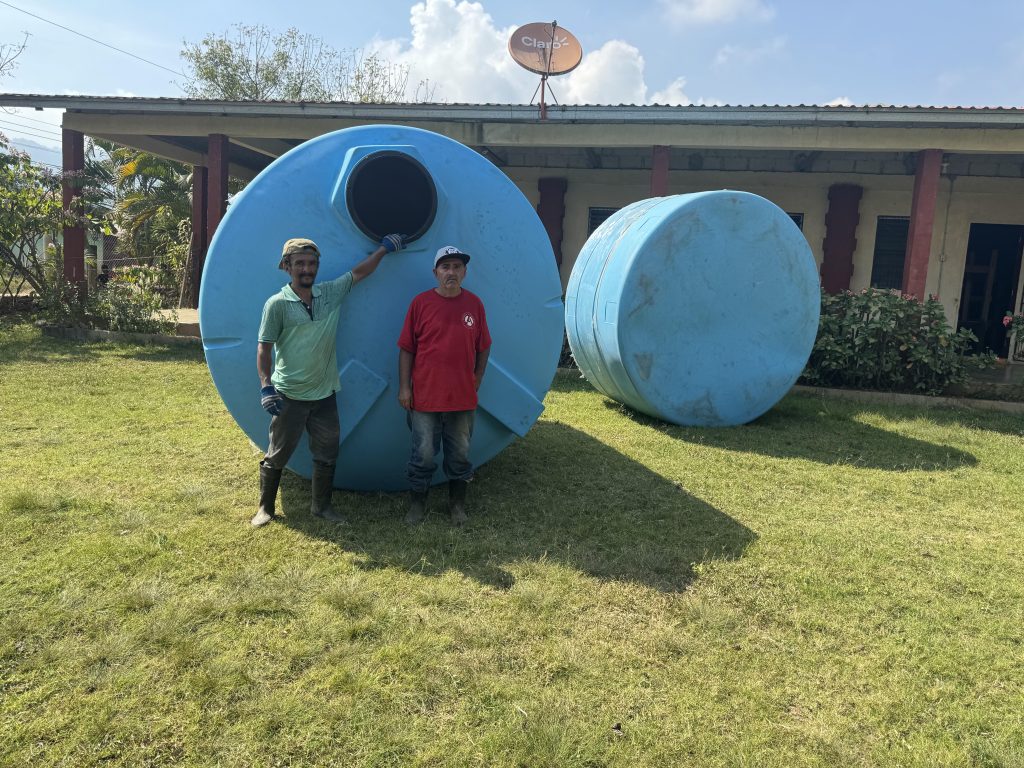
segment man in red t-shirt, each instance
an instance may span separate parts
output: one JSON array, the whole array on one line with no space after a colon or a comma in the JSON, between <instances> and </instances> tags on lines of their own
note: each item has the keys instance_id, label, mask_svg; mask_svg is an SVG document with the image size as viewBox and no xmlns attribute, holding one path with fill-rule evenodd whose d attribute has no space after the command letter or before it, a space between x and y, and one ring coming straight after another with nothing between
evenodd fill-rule
<instances>
[{"instance_id":1,"label":"man in red t-shirt","mask_svg":"<svg viewBox=\"0 0 1024 768\"><path fill-rule=\"evenodd\" d=\"M406 522L413 526L423 521L428 490L436 468L436 455L444 444L443 469L449 480L449 503L452 525L460 526L466 522L465 501L467 485L474 473L468 456L479 389L485 370L491 344L483 304L477 296L461 287L470 257L452 245L437 250L432 270L439 286L414 297L408 310L399 340L399 403L407 410L412 436L412 450L407 472L412 491Z\"/></svg>"}]
</instances>

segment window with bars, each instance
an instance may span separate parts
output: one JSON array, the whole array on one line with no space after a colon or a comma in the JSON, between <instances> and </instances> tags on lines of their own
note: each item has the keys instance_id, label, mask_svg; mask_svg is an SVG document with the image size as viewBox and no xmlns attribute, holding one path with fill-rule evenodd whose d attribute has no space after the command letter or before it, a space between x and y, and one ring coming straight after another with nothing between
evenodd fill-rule
<instances>
[{"instance_id":1,"label":"window with bars","mask_svg":"<svg viewBox=\"0 0 1024 768\"><path fill-rule=\"evenodd\" d=\"M612 215L620 209L612 207L590 207L588 210L588 237L605 221Z\"/></svg>"},{"instance_id":2,"label":"window with bars","mask_svg":"<svg viewBox=\"0 0 1024 768\"><path fill-rule=\"evenodd\" d=\"M876 234L871 279L871 286L877 288L901 290L903 283L903 272L909 228L909 218L880 216L877 221Z\"/></svg>"},{"instance_id":3,"label":"window with bars","mask_svg":"<svg viewBox=\"0 0 1024 768\"><path fill-rule=\"evenodd\" d=\"M804 220L804 214L802 213L787 212L787 214L802 232Z\"/></svg>"}]
</instances>

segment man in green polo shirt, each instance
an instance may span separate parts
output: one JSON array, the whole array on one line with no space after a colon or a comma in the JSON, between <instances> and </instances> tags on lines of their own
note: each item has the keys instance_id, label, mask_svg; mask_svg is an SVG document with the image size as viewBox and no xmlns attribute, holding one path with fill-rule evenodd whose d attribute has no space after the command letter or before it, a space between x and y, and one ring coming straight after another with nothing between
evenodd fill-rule
<instances>
[{"instance_id":1,"label":"man in green polo shirt","mask_svg":"<svg viewBox=\"0 0 1024 768\"><path fill-rule=\"evenodd\" d=\"M336 394L340 386L337 362L336 340L341 304L353 286L375 270L385 254L405 247L402 235L387 235L376 250L351 270L335 280L314 284L320 261L320 250L312 240L298 238L285 241L279 268L288 272L291 281L265 303L258 336L257 369L261 386L261 404L271 416L269 448L260 465L260 499L258 511L250 523L255 527L264 526L275 517L275 502L283 470L304 433L308 431L313 463L311 512L334 523L345 523L344 517L333 510L331 500L340 433Z\"/></svg>"}]
</instances>

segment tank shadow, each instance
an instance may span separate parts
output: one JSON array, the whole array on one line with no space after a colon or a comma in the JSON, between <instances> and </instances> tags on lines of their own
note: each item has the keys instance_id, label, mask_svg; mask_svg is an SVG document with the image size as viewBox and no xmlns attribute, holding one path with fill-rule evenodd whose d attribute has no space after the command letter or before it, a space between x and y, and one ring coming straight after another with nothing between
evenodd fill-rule
<instances>
[{"instance_id":1,"label":"tank shadow","mask_svg":"<svg viewBox=\"0 0 1024 768\"><path fill-rule=\"evenodd\" d=\"M360 557L363 569L396 568L434 577L454 569L483 584L503 589L512 586L515 563L540 561L579 571L598 579L637 582L663 592L685 591L703 561L738 559L756 534L679 486L584 433L560 423L543 421L478 472L469 492L470 523L458 530L448 525L445 488L432 488L427 522L411 530L403 524L406 495L336 491L333 504L346 512L351 523L340 527L326 524L309 514L309 483L291 475L283 485L283 523L308 535L328 539Z\"/></svg>"},{"instance_id":2,"label":"tank shadow","mask_svg":"<svg viewBox=\"0 0 1024 768\"><path fill-rule=\"evenodd\" d=\"M723 428L706 428L677 426L638 412L618 402L602 397L604 407L620 412L629 419L678 440L739 452L756 453L777 458L804 459L828 465L840 465L897 472L916 471L948 471L979 463L974 455L950 446L932 443L873 426L856 418L858 414L867 411L863 406L833 401L823 402L818 398L791 394L762 416L746 425Z\"/></svg>"}]
</instances>

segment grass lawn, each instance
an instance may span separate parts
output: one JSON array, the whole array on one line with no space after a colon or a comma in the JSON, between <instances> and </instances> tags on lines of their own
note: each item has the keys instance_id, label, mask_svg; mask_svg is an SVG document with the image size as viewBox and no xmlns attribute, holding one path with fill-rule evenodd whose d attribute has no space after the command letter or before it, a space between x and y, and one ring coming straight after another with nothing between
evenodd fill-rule
<instances>
[{"instance_id":1,"label":"grass lawn","mask_svg":"<svg viewBox=\"0 0 1024 768\"><path fill-rule=\"evenodd\" d=\"M258 454L226 413L197 350L66 342L44 338L31 326L4 319L0 331L0 765L684 766L1024 766L1024 418L980 412L871 407L792 395L754 424L723 431L672 427L632 414L570 374L557 377L536 428L481 470L470 491L471 522L463 531L449 528L438 491L425 526L406 530L402 495L335 493L353 524L338 530L308 516L308 482L285 476L282 521L253 531Z\"/></svg>"}]
</instances>

